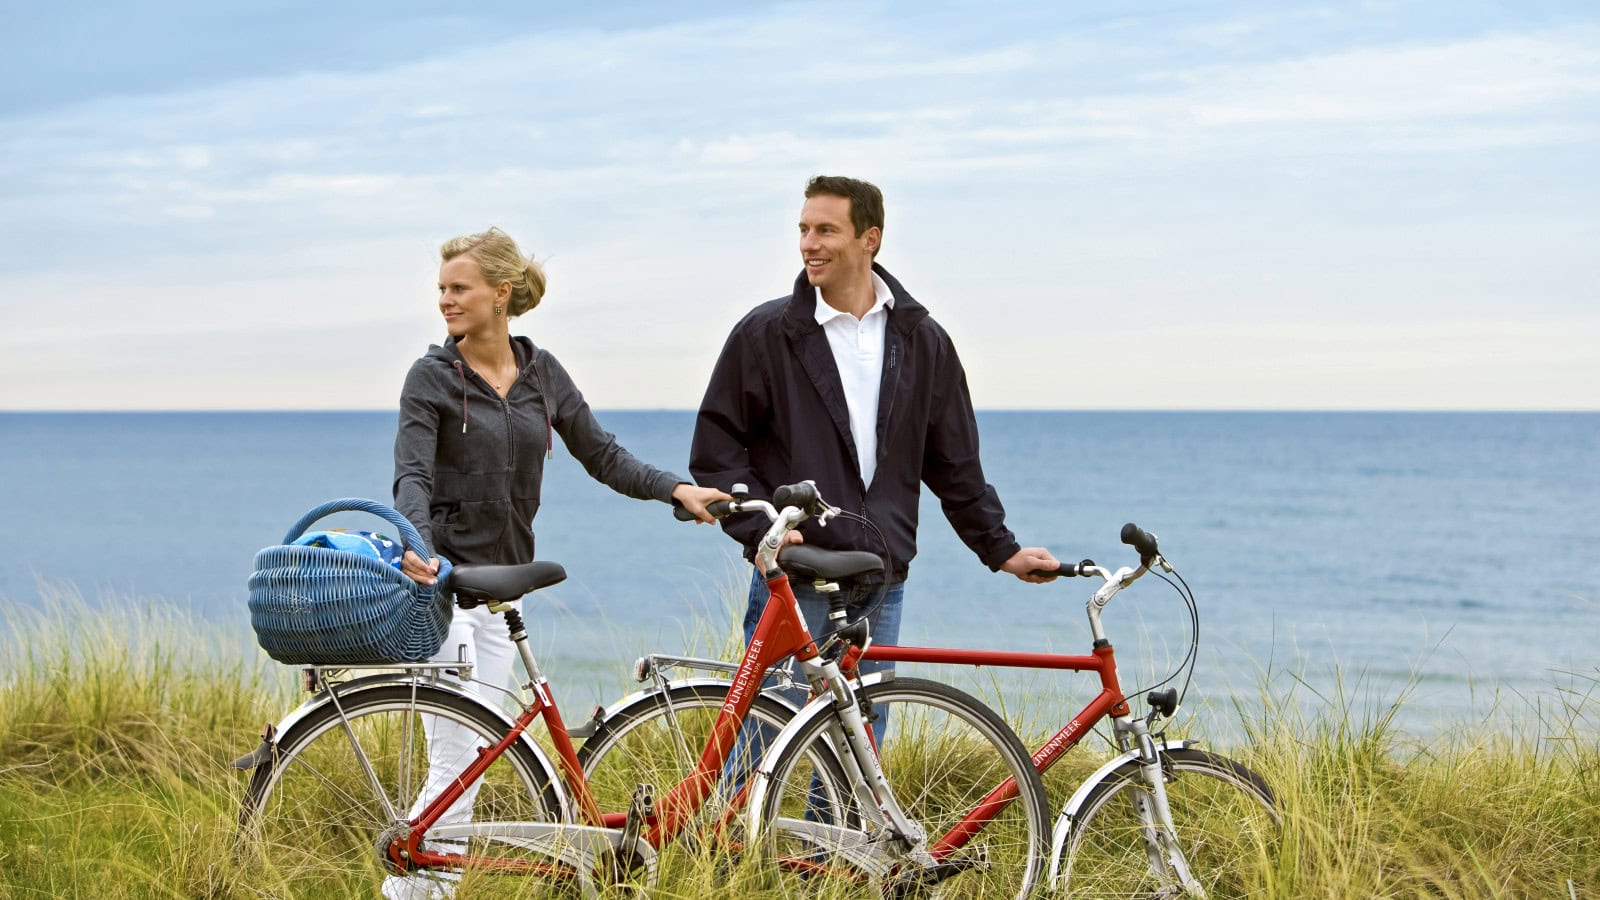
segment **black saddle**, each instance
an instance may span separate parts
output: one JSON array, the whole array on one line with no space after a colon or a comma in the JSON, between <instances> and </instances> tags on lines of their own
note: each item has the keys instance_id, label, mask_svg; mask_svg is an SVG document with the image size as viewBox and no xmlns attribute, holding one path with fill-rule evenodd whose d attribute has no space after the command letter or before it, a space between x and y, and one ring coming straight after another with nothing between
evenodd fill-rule
<instances>
[{"instance_id":1,"label":"black saddle","mask_svg":"<svg viewBox=\"0 0 1600 900\"><path fill-rule=\"evenodd\" d=\"M454 566L448 575L443 589L462 597L480 601L515 600L530 592L559 583L567 577L560 563L537 561L531 563L516 565L495 565L483 564Z\"/></svg>"},{"instance_id":2,"label":"black saddle","mask_svg":"<svg viewBox=\"0 0 1600 900\"><path fill-rule=\"evenodd\" d=\"M848 551L824 549L802 544L794 544L783 547L778 556L778 566L792 576L829 581L835 581L883 571L884 566L882 559L876 554L864 551Z\"/></svg>"}]
</instances>

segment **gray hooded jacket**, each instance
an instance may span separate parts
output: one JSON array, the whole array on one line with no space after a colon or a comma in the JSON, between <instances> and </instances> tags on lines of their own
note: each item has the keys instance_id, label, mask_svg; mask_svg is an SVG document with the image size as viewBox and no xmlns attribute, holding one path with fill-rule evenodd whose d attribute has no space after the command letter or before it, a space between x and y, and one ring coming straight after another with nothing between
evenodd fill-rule
<instances>
[{"instance_id":1,"label":"gray hooded jacket","mask_svg":"<svg viewBox=\"0 0 1600 900\"><path fill-rule=\"evenodd\" d=\"M436 553L454 564L521 564L535 559L532 522L538 510L544 461L553 450L553 430L593 478L630 497L670 502L673 488L685 479L643 463L620 446L613 435L601 428L577 387L556 358L520 335L511 338L520 373L503 399L463 361L453 337L433 347L410 368L402 392L395 450L394 500L396 508L415 525Z\"/></svg>"}]
</instances>

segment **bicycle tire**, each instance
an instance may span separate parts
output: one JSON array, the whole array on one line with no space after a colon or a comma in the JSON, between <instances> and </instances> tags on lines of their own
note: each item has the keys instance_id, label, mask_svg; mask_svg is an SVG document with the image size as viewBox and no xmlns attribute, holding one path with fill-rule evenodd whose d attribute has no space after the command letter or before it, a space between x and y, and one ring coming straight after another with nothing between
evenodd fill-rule
<instances>
[{"instance_id":1,"label":"bicycle tire","mask_svg":"<svg viewBox=\"0 0 1600 900\"><path fill-rule=\"evenodd\" d=\"M699 759L731 687L729 683L702 683L679 685L646 694L606 718L578 750L577 756L597 805L604 813L625 810L635 788L641 783L655 786L657 798L687 777ZM757 695L745 720L765 727L773 737L793 718L796 710L765 695ZM762 747L742 744L751 758L744 762L730 761L724 771L750 771L759 759ZM721 802L733 793L725 787L713 794L699 816L703 819L722 809Z\"/></svg>"},{"instance_id":2,"label":"bicycle tire","mask_svg":"<svg viewBox=\"0 0 1600 900\"><path fill-rule=\"evenodd\" d=\"M1162 751L1168 799L1180 849L1208 897L1254 897L1274 894L1267 879L1281 833L1281 815L1272 789L1261 775L1234 760L1194 748L1175 748ZM1153 864L1146 850L1133 800L1145 789L1141 766L1131 759L1105 776L1084 798L1065 843L1064 879L1056 886L1074 895L1102 897L1184 895L1182 887L1166 867Z\"/></svg>"},{"instance_id":3,"label":"bicycle tire","mask_svg":"<svg viewBox=\"0 0 1600 900\"><path fill-rule=\"evenodd\" d=\"M252 854L252 876L268 882L282 881L284 896L372 896L378 880L393 874L380 854L387 833L404 828L406 817L421 809L421 794L438 795L426 785L428 766L427 735L452 726L464 745L458 759L448 761L446 776L464 770L479 745L487 747L505 736L506 722L478 702L425 685L393 684L357 690L339 699L344 715L331 703L318 707L279 736L275 760L254 769L239 816L240 850ZM562 806L552 767L521 740L510 745L479 781L474 800L462 805L473 821L559 821ZM476 837L465 851L514 858L536 858L517 847L496 842L490 850ZM495 875L479 869L466 874L470 884L494 892ZM461 870L432 870L411 877L448 882L463 879ZM366 776L364 762L371 765L378 787ZM520 892L529 879L519 876L514 882ZM458 820L456 807L440 821Z\"/></svg>"},{"instance_id":4,"label":"bicycle tire","mask_svg":"<svg viewBox=\"0 0 1600 900\"><path fill-rule=\"evenodd\" d=\"M892 861L894 839L877 823L878 811L853 804L843 821L821 819L807 799L816 761L838 760L833 743L838 720L827 713L807 721L774 761L761 811L764 842L785 877L796 879L794 894L834 897L905 895L944 897L1022 898L1030 895L1042 871L1049 830L1044 789L1030 757L1016 735L991 708L957 688L919 678L899 677L863 688L860 696L880 714L887 707L889 718L878 756L886 779L907 818L925 830L930 847L1007 777L1015 780L1020 794L946 859L946 865L930 872L912 861ZM878 856L873 864L859 864L840 849L851 843ZM825 836L807 830L818 822L839 827Z\"/></svg>"}]
</instances>

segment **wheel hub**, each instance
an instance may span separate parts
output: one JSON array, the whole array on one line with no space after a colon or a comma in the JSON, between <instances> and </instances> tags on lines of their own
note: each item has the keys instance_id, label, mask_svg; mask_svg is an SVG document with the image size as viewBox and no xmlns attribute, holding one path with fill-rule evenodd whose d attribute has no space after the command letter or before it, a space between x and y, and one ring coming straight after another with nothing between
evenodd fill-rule
<instances>
[{"instance_id":1,"label":"wheel hub","mask_svg":"<svg viewBox=\"0 0 1600 900\"><path fill-rule=\"evenodd\" d=\"M395 822L380 832L376 840L376 852L382 865L396 874L406 874L417 869L410 856L410 852L407 846L412 830L408 822Z\"/></svg>"}]
</instances>

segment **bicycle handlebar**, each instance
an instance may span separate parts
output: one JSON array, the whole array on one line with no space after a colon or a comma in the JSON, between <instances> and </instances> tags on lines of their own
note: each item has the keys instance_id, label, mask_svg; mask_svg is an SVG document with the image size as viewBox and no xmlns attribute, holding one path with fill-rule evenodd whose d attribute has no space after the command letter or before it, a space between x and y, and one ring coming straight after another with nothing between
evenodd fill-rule
<instances>
[{"instance_id":1,"label":"bicycle handlebar","mask_svg":"<svg viewBox=\"0 0 1600 900\"><path fill-rule=\"evenodd\" d=\"M761 511L766 513L769 518L776 519L780 510L789 507L796 507L807 517L829 519L838 511L823 500L816 485L810 480L781 486L774 490L770 503L752 498L738 499L731 501L713 501L707 504L707 511L718 519L737 513ZM695 521L696 517L681 505L673 505L673 516L680 521ZM742 498L743 485L736 485L733 493Z\"/></svg>"},{"instance_id":2,"label":"bicycle handlebar","mask_svg":"<svg viewBox=\"0 0 1600 900\"><path fill-rule=\"evenodd\" d=\"M1135 548L1140 556L1142 563L1160 554L1156 536L1140 528L1136 524L1129 522L1124 525L1120 534L1121 541Z\"/></svg>"},{"instance_id":3,"label":"bicycle handlebar","mask_svg":"<svg viewBox=\"0 0 1600 900\"><path fill-rule=\"evenodd\" d=\"M778 511L787 507L797 507L808 517L827 518L836 511L823 500L815 484L809 480L781 486L774 490L770 505L758 500L713 501L707 505L707 511L718 519L734 513L761 510L776 520ZM1121 528L1120 537L1122 542L1133 547L1139 554L1141 563L1147 565L1160 554L1157 536L1129 521ZM1098 573L1098 568L1092 559L1085 559L1077 563L1064 563L1054 569L1034 569L1029 574L1042 577L1075 577ZM673 515L680 521L694 521L697 517L681 506L674 506ZM744 490L741 485L735 487L736 494Z\"/></svg>"},{"instance_id":4,"label":"bicycle handlebar","mask_svg":"<svg viewBox=\"0 0 1600 900\"><path fill-rule=\"evenodd\" d=\"M1143 573L1144 568L1159 563L1166 567L1165 561L1161 560L1157 536L1130 522L1124 525L1120 534L1122 542L1131 546L1140 554L1141 570L1126 569L1115 573L1099 568L1092 559L1085 559L1077 563L1066 563L1054 569L1032 569L1029 574L1041 577L1070 577L1092 575L1099 575L1109 581L1117 581L1121 584L1129 583Z\"/></svg>"},{"instance_id":5,"label":"bicycle handlebar","mask_svg":"<svg viewBox=\"0 0 1600 900\"><path fill-rule=\"evenodd\" d=\"M1091 574L1091 571L1096 565L1092 559L1085 559L1077 563L1064 563L1054 569L1039 569L1031 570L1029 574L1041 577L1076 577Z\"/></svg>"},{"instance_id":6,"label":"bicycle handlebar","mask_svg":"<svg viewBox=\"0 0 1600 900\"><path fill-rule=\"evenodd\" d=\"M708 503L706 507L708 512L715 518L723 518L736 510L732 501L719 500ZM680 521L697 521L697 517L683 506L675 504L673 508L673 516Z\"/></svg>"},{"instance_id":7,"label":"bicycle handlebar","mask_svg":"<svg viewBox=\"0 0 1600 900\"><path fill-rule=\"evenodd\" d=\"M820 516L831 508L823 501L815 484L809 481L803 481L794 484L781 486L774 490L771 503L774 507L781 509L792 506L800 509L810 516Z\"/></svg>"}]
</instances>

